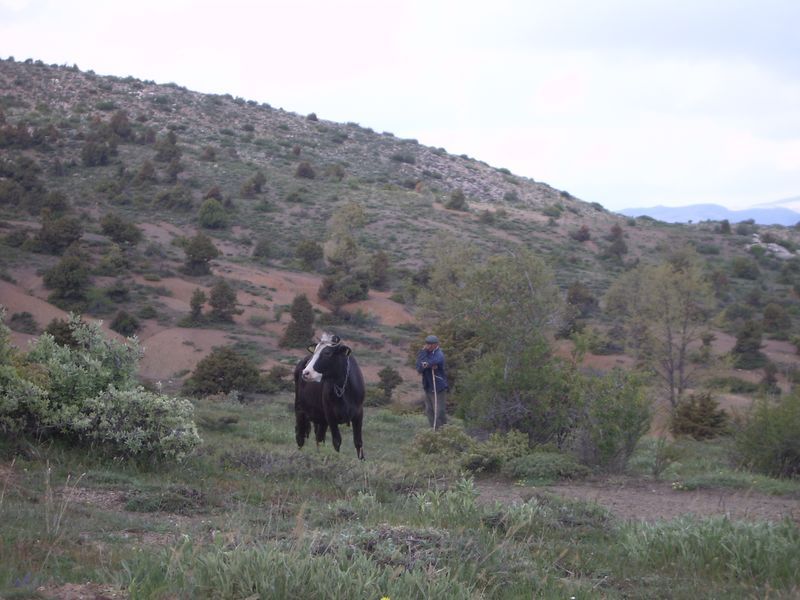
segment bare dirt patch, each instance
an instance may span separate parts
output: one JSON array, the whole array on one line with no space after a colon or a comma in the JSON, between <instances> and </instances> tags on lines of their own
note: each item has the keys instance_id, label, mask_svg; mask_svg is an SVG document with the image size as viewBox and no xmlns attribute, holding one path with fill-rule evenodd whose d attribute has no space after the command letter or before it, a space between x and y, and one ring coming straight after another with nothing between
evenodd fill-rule
<instances>
[{"instance_id":1,"label":"bare dirt patch","mask_svg":"<svg viewBox=\"0 0 800 600\"><path fill-rule=\"evenodd\" d=\"M620 520L652 522L672 519L686 515L700 517L725 516L733 520L768 521L780 521L787 518L800 524L800 500L791 498L770 496L751 491L707 490L683 491L676 489L669 482L655 482L632 478L625 478L620 480L596 481L545 486L518 486L496 481L480 481L476 483L480 501L488 503L496 501L506 504L527 501L541 494L553 494L565 499L592 502L605 508Z\"/></svg>"}]
</instances>

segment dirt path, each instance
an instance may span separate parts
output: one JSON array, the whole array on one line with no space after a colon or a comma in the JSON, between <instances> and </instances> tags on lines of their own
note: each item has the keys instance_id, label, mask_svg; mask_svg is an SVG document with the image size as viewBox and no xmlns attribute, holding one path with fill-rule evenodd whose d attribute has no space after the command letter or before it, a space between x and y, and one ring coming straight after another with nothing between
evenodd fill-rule
<instances>
[{"instance_id":1,"label":"dirt path","mask_svg":"<svg viewBox=\"0 0 800 600\"><path fill-rule=\"evenodd\" d=\"M523 502L529 500L539 494L554 494L566 499L592 502L606 508L614 515L623 520L652 522L671 519L684 515L691 515L699 517L724 516L737 520L780 521L787 517L800 525L800 499L764 495L757 492L724 490L707 490L685 491L674 489L670 483L648 481L636 479L610 480L537 487L531 486L514 486L503 482L484 480L475 483L480 495L479 501L487 503L497 501L502 503Z\"/></svg>"}]
</instances>

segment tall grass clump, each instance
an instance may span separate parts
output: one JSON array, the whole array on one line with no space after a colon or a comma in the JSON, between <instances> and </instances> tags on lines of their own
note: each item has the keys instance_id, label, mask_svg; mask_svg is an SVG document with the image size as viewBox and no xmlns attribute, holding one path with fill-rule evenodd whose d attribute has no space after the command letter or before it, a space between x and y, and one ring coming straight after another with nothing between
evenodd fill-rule
<instances>
[{"instance_id":1,"label":"tall grass clump","mask_svg":"<svg viewBox=\"0 0 800 600\"><path fill-rule=\"evenodd\" d=\"M620 544L628 561L637 568L671 573L678 577L688 576L703 580L725 581L746 584L766 585L780 589L797 584L800 571L797 554L800 547L800 531L795 524L787 521L777 523L763 522L755 523L734 521L721 517L700 520L688 517L654 524L630 524L623 527Z\"/></svg>"}]
</instances>

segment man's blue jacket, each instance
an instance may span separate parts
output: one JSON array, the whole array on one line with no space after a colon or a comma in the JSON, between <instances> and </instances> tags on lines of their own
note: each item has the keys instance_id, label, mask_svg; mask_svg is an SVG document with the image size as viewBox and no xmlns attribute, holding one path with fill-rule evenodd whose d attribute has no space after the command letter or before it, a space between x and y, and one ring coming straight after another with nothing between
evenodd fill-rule
<instances>
[{"instance_id":1,"label":"man's blue jacket","mask_svg":"<svg viewBox=\"0 0 800 600\"><path fill-rule=\"evenodd\" d=\"M446 373L445 364L445 358L441 348L437 347L436 349L430 352L423 348L417 355L416 365L416 369L422 376L422 383L423 387L426 392L432 392L433 388L431 382L432 366L436 366L435 373L436 389L437 393L449 389ZM427 363L427 368L423 368L423 363Z\"/></svg>"}]
</instances>

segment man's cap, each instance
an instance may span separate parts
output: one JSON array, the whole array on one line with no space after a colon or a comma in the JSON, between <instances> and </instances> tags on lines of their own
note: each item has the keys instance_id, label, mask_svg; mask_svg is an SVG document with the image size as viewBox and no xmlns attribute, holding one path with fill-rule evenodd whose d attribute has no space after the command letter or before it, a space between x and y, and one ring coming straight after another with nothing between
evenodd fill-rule
<instances>
[{"instance_id":1,"label":"man's cap","mask_svg":"<svg viewBox=\"0 0 800 600\"><path fill-rule=\"evenodd\" d=\"M425 338L425 343L430 344L438 344L439 340L437 336L433 335L430 335Z\"/></svg>"}]
</instances>

